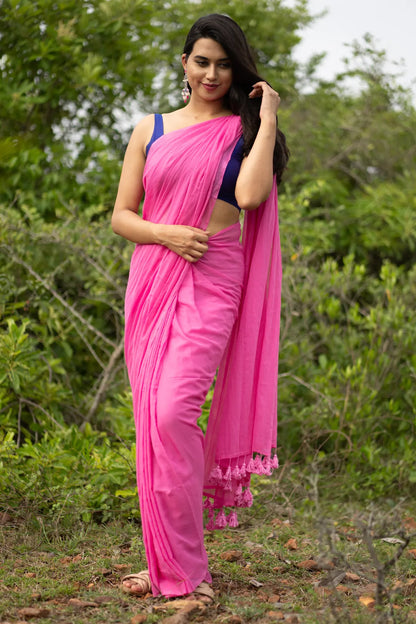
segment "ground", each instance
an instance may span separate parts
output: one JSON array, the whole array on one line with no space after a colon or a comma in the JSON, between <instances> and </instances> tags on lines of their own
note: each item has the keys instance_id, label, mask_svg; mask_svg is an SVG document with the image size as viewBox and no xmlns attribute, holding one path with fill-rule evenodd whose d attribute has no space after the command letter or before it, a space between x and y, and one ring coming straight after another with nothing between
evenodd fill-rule
<instances>
[{"instance_id":1,"label":"ground","mask_svg":"<svg viewBox=\"0 0 416 624\"><path fill-rule=\"evenodd\" d=\"M373 506L371 510L353 508L350 504L340 503L327 509L303 502L296 507L267 499L260 493L260 503L240 514L239 528L205 533L216 595L215 603L208 607L198 602L167 601L149 596L138 598L122 593L119 581L124 574L146 567L139 523L114 521L99 525L81 523L64 529L59 523L46 525L42 518L24 518L9 511L0 514L0 540L2 573L0 579L0 623L15 623L30 620L42 624L146 623L183 624L187 622L208 622L228 624L285 622L291 624L322 624L326 622L416 622L416 512L410 505L391 506L387 509Z\"/></svg>"}]
</instances>

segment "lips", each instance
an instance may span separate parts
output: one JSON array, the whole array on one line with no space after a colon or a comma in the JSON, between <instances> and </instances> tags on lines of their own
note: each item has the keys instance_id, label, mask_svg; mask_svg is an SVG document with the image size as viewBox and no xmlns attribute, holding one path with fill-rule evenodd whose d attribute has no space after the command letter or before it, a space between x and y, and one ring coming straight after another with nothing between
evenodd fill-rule
<instances>
[{"instance_id":1,"label":"lips","mask_svg":"<svg viewBox=\"0 0 416 624\"><path fill-rule=\"evenodd\" d=\"M213 91L219 87L219 85L217 84L210 84L202 83L202 86L208 91Z\"/></svg>"}]
</instances>

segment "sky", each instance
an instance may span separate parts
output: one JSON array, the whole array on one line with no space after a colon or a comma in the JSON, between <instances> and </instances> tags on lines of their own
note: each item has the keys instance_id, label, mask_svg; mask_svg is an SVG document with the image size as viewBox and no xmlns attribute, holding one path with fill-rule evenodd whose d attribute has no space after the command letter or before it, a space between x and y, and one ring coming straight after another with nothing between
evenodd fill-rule
<instances>
[{"instance_id":1,"label":"sky","mask_svg":"<svg viewBox=\"0 0 416 624\"><path fill-rule=\"evenodd\" d=\"M304 62L313 54L319 52L328 52L322 63L317 75L327 80L333 78L336 73L344 68L342 58L349 55L349 49L343 44L351 42L355 39L361 40L365 32L373 35L378 49L385 49L389 60L399 62L404 75L399 80L399 84L412 89L414 101L416 98L416 0L308 0L309 11L313 16L327 9L327 15L319 18L310 26L301 31L302 41L295 49L295 59ZM286 0L285 5L293 6L293 0Z\"/></svg>"}]
</instances>

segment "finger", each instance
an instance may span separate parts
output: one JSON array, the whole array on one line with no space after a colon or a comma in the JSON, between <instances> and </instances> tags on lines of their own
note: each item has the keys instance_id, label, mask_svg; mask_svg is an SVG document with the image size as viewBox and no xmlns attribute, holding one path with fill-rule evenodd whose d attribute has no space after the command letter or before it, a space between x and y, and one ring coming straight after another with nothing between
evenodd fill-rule
<instances>
[{"instance_id":1,"label":"finger","mask_svg":"<svg viewBox=\"0 0 416 624\"><path fill-rule=\"evenodd\" d=\"M193 255L186 254L182 257L184 257L184 259L191 263L194 263L198 261L200 259L192 256Z\"/></svg>"},{"instance_id":2,"label":"finger","mask_svg":"<svg viewBox=\"0 0 416 624\"><path fill-rule=\"evenodd\" d=\"M209 234L204 230L190 226L184 226L188 229L191 230L196 234L198 235L198 239L200 238L205 241L209 236Z\"/></svg>"},{"instance_id":3,"label":"finger","mask_svg":"<svg viewBox=\"0 0 416 624\"><path fill-rule=\"evenodd\" d=\"M250 92L248 96L249 98L260 97L263 95L263 89L259 87L253 87L252 91Z\"/></svg>"},{"instance_id":4,"label":"finger","mask_svg":"<svg viewBox=\"0 0 416 624\"><path fill-rule=\"evenodd\" d=\"M204 249L197 249L193 248L195 249L190 249L187 253L193 257L195 258L199 258L207 251Z\"/></svg>"}]
</instances>

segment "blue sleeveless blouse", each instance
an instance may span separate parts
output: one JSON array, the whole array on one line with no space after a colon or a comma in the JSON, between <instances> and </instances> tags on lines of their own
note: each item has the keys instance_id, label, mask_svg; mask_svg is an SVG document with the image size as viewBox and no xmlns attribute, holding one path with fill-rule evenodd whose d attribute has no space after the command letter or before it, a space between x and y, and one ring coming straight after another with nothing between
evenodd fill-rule
<instances>
[{"instance_id":1,"label":"blue sleeveless blouse","mask_svg":"<svg viewBox=\"0 0 416 624\"><path fill-rule=\"evenodd\" d=\"M229 161L225 170L221 186L218 195L218 199L225 201L240 210L235 195L235 189L236 183L240 170L243 157L243 146L244 144L243 137L240 137L232 153ZM161 114L154 114L154 130L149 142L146 147L146 157L152 144L164 134L163 118Z\"/></svg>"}]
</instances>

